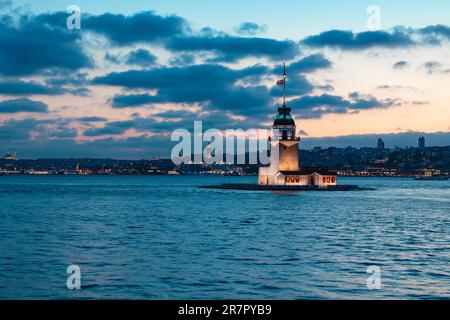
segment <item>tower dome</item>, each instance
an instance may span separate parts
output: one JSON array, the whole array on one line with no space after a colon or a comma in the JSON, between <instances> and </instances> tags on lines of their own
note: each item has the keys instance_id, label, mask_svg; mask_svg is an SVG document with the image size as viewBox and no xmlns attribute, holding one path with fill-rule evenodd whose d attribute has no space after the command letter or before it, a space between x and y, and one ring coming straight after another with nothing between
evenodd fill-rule
<instances>
[{"instance_id":1,"label":"tower dome","mask_svg":"<svg viewBox=\"0 0 450 320\"><path fill-rule=\"evenodd\" d=\"M274 126L295 126L295 122L291 114L291 108L286 107L286 104L282 107L278 108L278 114L274 122Z\"/></svg>"}]
</instances>

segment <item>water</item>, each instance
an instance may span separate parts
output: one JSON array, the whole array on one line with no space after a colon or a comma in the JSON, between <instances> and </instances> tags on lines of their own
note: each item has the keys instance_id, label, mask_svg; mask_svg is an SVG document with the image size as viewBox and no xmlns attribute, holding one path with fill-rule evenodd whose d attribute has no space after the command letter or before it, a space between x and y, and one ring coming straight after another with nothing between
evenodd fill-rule
<instances>
[{"instance_id":1,"label":"water","mask_svg":"<svg viewBox=\"0 0 450 320\"><path fill-rule=\"evenodd\" d=\"M197 185L230 182L253 182L255 177L91 176L6 176L0 178L0 299L301 299L450 298L450 181L415 181L411 179L341 178L340 183L374 187L377 191L281 193L198 189ZM78 291L67 290L66 268L73 264L80 265L82 289ZM381 290L369 290L366 285L367 266L381 267Z\"/></svg>"}]
</instances>

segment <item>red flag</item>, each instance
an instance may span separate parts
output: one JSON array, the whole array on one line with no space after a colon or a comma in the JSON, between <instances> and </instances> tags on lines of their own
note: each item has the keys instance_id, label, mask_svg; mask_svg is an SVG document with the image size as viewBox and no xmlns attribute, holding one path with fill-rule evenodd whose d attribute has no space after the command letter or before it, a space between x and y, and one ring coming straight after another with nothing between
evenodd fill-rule
<instances>
[{"instance_id":1,"label":"red flag","mask_svg":"<svg viewBox=\"0 0 450 320\"><path fill-rule=\"evenodd\" d=\"M283 79L281 80L279 80L275 83L278 85L284 85L285 84L285 80Z\"/></svg>"}]
</instances>

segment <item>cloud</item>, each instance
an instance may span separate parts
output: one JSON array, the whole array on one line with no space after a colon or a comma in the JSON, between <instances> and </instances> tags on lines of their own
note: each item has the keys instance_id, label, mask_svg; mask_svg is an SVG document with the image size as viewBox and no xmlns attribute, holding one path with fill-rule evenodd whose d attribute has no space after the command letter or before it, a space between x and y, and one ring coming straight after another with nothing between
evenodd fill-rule
<instances>
[{"instance_id":1,"label":"cloud","mask_svg":"<svg viewBox=\"0 0 450 320\"><path fill-rule=\"evenodd\" d=\"M226 35L200 35L196 36L182 36L169 39L166 44L167 48L175 52L211 52L216 56L209 60L220 62L233 62L243 58L251 57L266 58L273 61L288 60L295 58L300 52L298 45L295 42L287 40L282 41L264 38L255 38L237 37Z\"/></svg>"},{"instance_id":2,"label":"cloud","mask_svg":"<svg viewBox=\"0 0 450 320\"><path fill-rule=\"evenodd\" d=\"M170 58L169 63L172 66L182 66L191 65L195 64L196 60L196 56L192 54L178 54Z\"/></svg>"},{"instance_id":3,"label":"cloud","mask_svg":"<svg viewBox=\"0 0 450 320\"><path fill-rule=\"evenodd\" d=\"M145 118L139 116L129 120L108 122L102 127L88 129L84 131L84 135L88 137L105 136L118 136L122 135L131 129L147 134L154 133L170 132L178 128L186 128L192 126L193 120L184 119L180 121L168 120L162 120L164 119L157 120L154 118L149 117ZM194 116L194 113L190 114Z\"/></svg>"},{"instance_id":4,"label":"cloud","mask_svg":"<svg viewBox=\"0 0 450 320\"><path fill-rule=\"evenodd\" d=\"M54 138L73 138L77 136L77 131L73 128L68 126L68 121L59 118L55 119L48 119L40 120L33 118L27 118L25 119L17 120L11 119L0 123L0 141L4 141L1 144L12 143L14 146L21 143L25 146L31 147L43 140Z\"/></svg>"},{"instance_id":5,"label":"cloud","mask_svg":"<svg viewBox=\"0 0 450 320\"><path fill-rule=\"evenodd\" d=\"M302 44L311 47L320 48L327 47L336 48L344 50L362 50L375 47L396 48L410 47L416 44L408 32L403 29L395 29L391 32L383 31L371 31L356 33L350 31L336 30L332 30L321 33L318 35L310 36L301 41Z\"/></svg>"},{"instance_id":6,"label":"cloud","mask_svg":"<svg viewBox=\"0 0 450 320\"><path fill-rule=\"evenodd\" d=\"M11 7L12 3L12 1L10 0L1 0L0 3L0 9L3 9Z\"/></svg>"},{"instance_id":7,"label":"cloud","mask_svg":"<svg viewBox=\"0 0 450 320\"><path fill-rule=\"evenodd\" d=\"M163 102L165 100L157 96L155 96L148 94L131 94L129 95L115 95L111 102L112 107L117 108L124 108L140 106L152 103Z\"/></svg>"},{"instance_id":8,"label":"cloud","mask_svg":"<svg viewBox=\"0 0 450 320\"><path fill-rule=\"evenodd\" d=\"M0 124L0 141L14 141L23 140L28 142L31 137L31 132L37 128L38 123L35 119L31 119L17 120L12 119L4 122Z\"/></svg>"},{"instance_id":9,"label":"cloud","mask_svg":"<svg viewBox=\"0 0 450 320\"><path fill-rule=\"evenodd\" d=\"M34 101L27 98L19 98L19 99L0 101L0 113L11 113L28 112L32 112L43 113L48 111L48 107L45 103L38 101Z\"/></svg>"},{"instance_id":10,"label":"cloud","mask_svg":"<svg viewBox=\"0 0 450 320\"><path fill-rule=\"evenodd\" d=\"M404 69L408 66L408 62L402 60L397 62L393 65L393 69L397 70Z\"/></svg>"},{"instance_id":11,"label":"cloud","mask_svg":"<svg viewBox=\"0 0 450 320\"><path fill-rule=\"evenodd\" d=\"M0 123L0 138L1 144L5 149L14 148L18 153L21 158L39 158L43 157L66 158L78 158L82 157L97 158L137 159L148 158L152 156L158 155L170 156L170 150L172 146L170 140L170 136L157 135L153 136L143 135L139 137L119 138L104 138L91 141L78 141L75 139L76 135L76 131L72 128L65 125L65 121L60 119L50 120L39 120L31 118L20 120L10 120Z\"/></svg>"},{"instance_id":12,"label":"cloud","mask_svg":"<svg viewBox=\"0 0 450 320\"><path fill-rule=\"evenodd\" d=\"M115 64L119 64L120 62L120 58L119 56L108 53L107 52L104 56L104 60L110 63Z\"/></svg>"},{"instance_id":13,"label":"cloud","mask_svg":"<svg viewBox=\"0 0 450 320\"><path fill-rule=\"evenodd\" d=\"M0 82L0 94L9 95L52 95L61 94L65 91L61 88L57 87L50 87L34 82L27 82L19 80L4 80Z\"/></svg>"},{"instance_id":14,"label":"cloud","mask_svg":"<svg viewBox=\"0 0 450 320\"><path fill-rule=\"evenodd\" d=\"M444 68L444 65L441 63L437 61L429 61L425 63L424 62L423 66L425 70L426 70L428 74L441 73L445 74L446 73L450 73L450 69Z\"/></svg>"},{"instance_id":15,"label":"cloud","mask_svg":"<svg viewBox=\"0 0 450 320\"><path fill-rule=\"evenodd\" d=\"M75 120L82 122L100 122L107 121L107 119L103 117L92 116L90 117L84 117L78 118Z\"/></svg>"},{"instance_id":16,"label":"cloud","mask_svg":"<svg viewBox=\"0 0 450 320\"><path fill-rule=\"evenodd\" d=\"M300 98L289 101L288 104L292 107L294 112L300 117L304 119L312 119L319 118L326 114L335 113L339 114L346 113L354 113L363 110L381 108L387 108L395 105L396 101L390 100L379 100L372 96L363 96L358 93L351 93L347 99L340 96L325 94L315 96L305 95Z\"/></svg>"},{"instance_id":17,"label":"cloud","mask_svg":"<svg viewBox=\"0 0 450 320\"><path fill-rule=\"evenodd\" d=\"M299 133L301 136L309 136L309 134L304 130L300 130Z\"/></svg>"},{"instance_id":18,"label":"cloud","mask_svg":"<svg viewBox=\"0 0 450 320\"><path fill-rule=\"evenodd\" d=\"M70 70L75 70L92 66L92 62L84 52L80 43L80 34L76 32L70 32L66 29L60 28L54 28L48 25L35 20L33 16L21 16L18 23L15 23L11 16L0 16L0 61L0 74L9 76L14 75L28 75L35 74L44 70L54 68L58 68Z\"/></svg>"},{"instance_id":19,"label":"cloud","mask_svg":"<svg viewBox=\"0 0 450 320\"><path fill-rule=\"evenodd\" d=\"M138 43L148 43L164 47L175 52L208 52L216 55L211 61L223 61L230 62L249 57L263 57L272 60L291 60L300 53L298 44L293 41L286 40L282 41L265 38L231 36L207 27L202 29L198 32L192 32L188 22L184 19L176 15L166 16L159 15L151 11L145 11L131 15L127 15L106 13L101 15L94 15L86 14L82 16L82 29L105 36L113 45L122 46L128 46ZM36 20L40 23L58 30L65 26L66 14L62 12L37 15ZM245 24L241 27L249 32L257 28L261 31L262 26L250 24Z\"/></svg>"},{"instance_id":20,"label":"cloud","mask_svg":"<svg viewBox=\"0 0 450 320\"><path fill-rule=\"evenodd\" d=\"M250 77L258 77L266 74L268 68L263 66L255 66L237 70L218 65L207 64L183 67L161 67L148 70L134 70L108 74L94 79L93 84L125 87L123 88L157 90L157 95L144 94L116 95L112 100L112 106L117 107L125 107L142 105L152 103L200 103L206 108L210 109L231 110L239 114L247 114L268 112L268 108L272 103L272 98L269 89L264 86L241 86L236 83Z\"/></svg>"},{"instance_id":21,"label":"cloud","mask_svg":"<svg viewBox=\"0 0 450 320\"><path fill-rule=\"evenodd\" d=\"M113 121L115 122L110 122L105 125L104 127L87 129L88 130L84 131L84 135L89 137L105 135L120 135L124 134L127 130L133 127L133 121Z\"/></svg>"},{"instance_id":22,"label":"cloud","mask_svg":"<svg viewBox=\"0 0 450 320\"><path fill-rule=\"evenodd\" d=\"M49 130L48 135L51 138L76 138L78 134L76 129L72 128L68 128L62 126L52 130Z\"/></svg>"},{"instance_id":23,"label":"cloud","mask_svg":"<svg viewBox=\"0 0 450 320\"><path fill-rule=\"evenodd\" d=\"M418 30L417 32L422 35L425 36L424 42L433 45L440 45L442 39L449 40L450 40L450 27L443 25L432 25L428 26Z\"/></svg>"},{"instance_id":24,"label":"cloud","mask_svg":"<svg viewBox=\"0 0 450 320\"><path fill-rule=\"evenodd\" d=\"M311 92L315 87L302 75L292 75L287 77L287 81L286 88L287 86L286 96L297 96L306 94ZM283 97L283 86L274 85L270 91L272 96L277 97Z\"/></svg>"},{"instance_id":25,"label":"cloud","mask_svg":"<svg viewBox=\"0 0 450 320\"><path fill-rule=\"evenodd\" d=\"M238 34L250 36L254 36L254 35L267 32L267 26L265 25L260 25L255 23L249 22L245 22L236 27L235 30Z\"/></svg>"},{"instance_id":26,"label":"cloud","mask_svg":"<svg viewBox=\"0 0 450 320\"><path fill-rule=\"evenodd\" d=\"M306 73L313 72L320 69L329 69L332 65L331 61L330 61L321 54L315 54L303 58L297 61L292 63L287 66L287 70L291 73Z\"/></svg>"},{"instance_id":27,"label":"cloud","mask_svg":"<svg viewBox=\"0 0 450 320\"><path fill-rule=\"evenodd\" d=\"M83 18L83 27L89 30L106 36L113 44L121 46L142 42L150 43L182 34L188 29L188 23L182 18L175 15L167 16L160 16L151 11L145 11L128 16L117 14L106 13L101 15L90 15Z\"/></svg>"},{"instance_id":28,"label":"cloud","mask_svg":"<svg viewBox=\"0 0 450 320\"><path fill-rule=\"evenodd\" d=\"M186 110L169 110L147 117L142 117L138 115L128 120L120 121L113 121L105 123L103 127L92 128L85 130L84 135L89 137L108 136L120 136L127 133L129 129L139 133L150 134L162 134L169 135L173 131L180 128L192 131L193 127L194 121L202 121L203 129L213 128L221 130L243 128L241 129L256 128L261 128L261 120L273 120L272 117L267 118L267 114L261 115L255 114L249 119L245 121L232 117L229 113L217 110L201 110L197 112ZM275 108L272 113L275 114Z\"/></svg>"},{"instance_id":29,"label":"cloud","mask_svg":"<svg viewBox=\"0 0 450 320\"><path fill-rule=\"evenodd\" d=\"M153 66L155 63L157 59L157 57L149 52L148 50L143 49L139 49L129 53L127 57L127 64L132 65L136 65L140 66L145 67Z\"/></svg>"}]
</instances>

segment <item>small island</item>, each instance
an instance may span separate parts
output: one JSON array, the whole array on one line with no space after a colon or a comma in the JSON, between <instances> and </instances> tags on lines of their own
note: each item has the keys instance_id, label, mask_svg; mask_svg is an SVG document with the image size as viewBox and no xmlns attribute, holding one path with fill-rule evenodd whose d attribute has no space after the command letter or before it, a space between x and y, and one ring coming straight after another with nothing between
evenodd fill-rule
<instances>
[{"instance_id":1,"label":"small island","mask_svg":"<svg viewBox=\"0 0 450 320\"><path fill-rule=\"evenodd\" d=\"M329 172L325 172L321 170L302 170L300 166L299 155L299 151L300 137L297 136L296 125L291 113L292 109L286 106L286 67L284 67L283 78L276 83L284 86L283 105L278 109L278 113L272 127L272 135L269 139L270 145L270 165L266 167L260 167L258 175L258 184L226 184L206 186L200 188L227 189L245 190L260 191L271 190L281 191L285 190L292 191L347 191L362 190L357 185L337 185L337 175Z\"/></svg>"}]
</instances>

